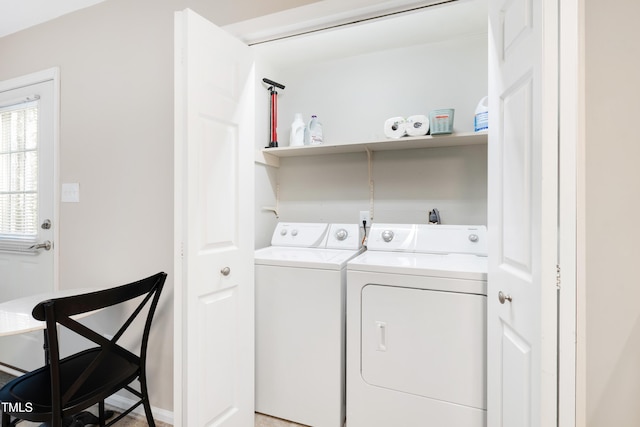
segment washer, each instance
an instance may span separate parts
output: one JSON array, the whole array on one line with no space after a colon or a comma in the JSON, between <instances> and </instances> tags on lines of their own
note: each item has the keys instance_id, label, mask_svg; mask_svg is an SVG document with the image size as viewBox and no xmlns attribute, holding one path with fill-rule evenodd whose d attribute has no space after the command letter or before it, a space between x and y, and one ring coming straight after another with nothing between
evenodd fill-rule
<instances>
[{"instance_id":1,"label":"washer","mask_svg":"<svg viewBox=\"0 0 640 427\"><path fill-rule=\"evenodd\" d=\"M414 427L434 426L443 427L486 427L486 341L487 235L485 226L462 226L377 224L372 226L366 252L348 262L347 283L347 426L352 427L386 427L391 426Z\"/></svg>"},{"instance_id":2,"label":"washer","mask_svg":"<svg viewBox=\"0 0 640 427\"><path fill-rule=\"evenodd\" d=\"M361 253L360 234L357 224L279 223L273 232L272 246L255 251L256 310L256 411L280 418L315 427L342 427L345 419L345 316L346 262Z\"/></svg>"}]
</instances>

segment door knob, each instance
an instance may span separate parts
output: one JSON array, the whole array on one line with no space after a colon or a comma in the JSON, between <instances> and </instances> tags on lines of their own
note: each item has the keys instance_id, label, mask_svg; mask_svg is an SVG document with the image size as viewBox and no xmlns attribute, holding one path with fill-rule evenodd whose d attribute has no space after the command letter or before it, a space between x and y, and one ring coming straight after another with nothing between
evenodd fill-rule
<instances>
[{"instance_id":1,"label":"door knob","mask_svg":"<svg viewBox=\"0 0 640 427\"><path fill-rule=\"evenodd\" d=\"M230 268L228 267L223 267L225 268L221 269L220 273L224 276L228 276L230 273Z\"/></svg>"},{"instance_id":2,"label":"door knob","mask_svg":"<svg viewBox=\"0 0 640 427\"><path fill-rule=\"evenodd\" d=\"M504 304L506 300L507 301L511 302L512 301L512 297L509 295L505 295L501 290L498 295L499 302L502 304Z\"/></svg>"},{"instance_id":3,"label":"door knob","mask_svg":"<svg viewBox=\"0 0 640 427\"><path fill-rule=\"evenodd\" d=\"M29 247L29 249L34 250L44 249L48 251L51 250L52 246L52 243L48 240L41 243L35 244Z\"/></svg>"}]
</instances>

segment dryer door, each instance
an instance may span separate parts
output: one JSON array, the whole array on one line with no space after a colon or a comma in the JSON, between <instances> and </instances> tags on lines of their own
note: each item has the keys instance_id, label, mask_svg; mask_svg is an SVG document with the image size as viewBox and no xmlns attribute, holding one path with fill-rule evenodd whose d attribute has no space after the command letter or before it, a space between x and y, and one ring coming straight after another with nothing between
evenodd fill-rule
<instances>
[{"instance_id":1,"label":"dryer door","mask_svg":"<svg viewBox=\"0 0 640 427\"><path fill-rule=\"evenodd\" d=\"M362 308L361 365L363 379L371 385L481 409L486 409L486 296L377 285L366 285L362 291Z\"/></svg>"}]
</instances>

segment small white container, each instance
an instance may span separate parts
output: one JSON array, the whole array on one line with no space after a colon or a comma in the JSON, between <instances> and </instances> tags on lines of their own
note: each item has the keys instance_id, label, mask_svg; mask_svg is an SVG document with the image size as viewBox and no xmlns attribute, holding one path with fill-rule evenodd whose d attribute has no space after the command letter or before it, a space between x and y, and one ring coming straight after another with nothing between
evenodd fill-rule
<instances>
[{"instance_id":1,"label":"small white container","mask_svg":"<svg viewBox=\"0 0 640 427\"><path fill-rule=\"evenodd\" d=\"M323 133L322 124L318 120L316 115L312 115L311 121L309 122L308 129L309 141L309 145L319 145L323 143Z\"/></svg>"},{"instance_id":2,"label":"small white container","mask_svg":"<svg viewBox=\"0 0 640 427\"><path fill-rule=\"evenodd\" d=\"M289 146L303 146L305 142L305 129L306 127L302 117L302 113L295 113L294 120L291 126L290 142Z\"/></svg>"}]
</instances>

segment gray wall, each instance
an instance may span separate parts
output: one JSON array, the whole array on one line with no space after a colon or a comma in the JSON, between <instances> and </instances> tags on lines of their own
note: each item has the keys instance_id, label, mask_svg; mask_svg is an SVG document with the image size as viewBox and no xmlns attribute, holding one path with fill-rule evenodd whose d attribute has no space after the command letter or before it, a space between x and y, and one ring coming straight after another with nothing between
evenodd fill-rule
<instances>
[{"instance_id":1,"label":"gray wall","mask_svg":"<svg viewBox=\"0 0 640 427\"><path fill-rule=\"evenodd\" d=\"M60 253L60 288L66 288L114 285L137 279L161 270L170 273L151 336L149 373L152 405L169 411L173 410L173 306L173 116L173 69L174 11L190 7L220 26L308 3L313 0L276 0L267 2L250 0L217 1L203 0L109 0L94 6L0 39L0 81L56 66L60 67L61 83L60 164L60 182L80 182L80 203L60 205L60 241L56 243Z\"/></svg>"},{"instance_id":2,"label":"gray wall","mask_svg":"<svg viewBox=\"0 0 640 427\"><path fill-rule=\"evenodd\" d=\"M635 45L640 36L637 18L640 14L640 3L635 0L614 0L606 2L585 1L586 11L586 192L585 196L586 206L586 323L581 325L586 341L586 423L588 427L635 427L640 425L640 300L640 277L637 268L640 257L640 227L637 222L640 209L640 138L635 127L640 116L640 58Z\"/></svg>"}]
</instances>

